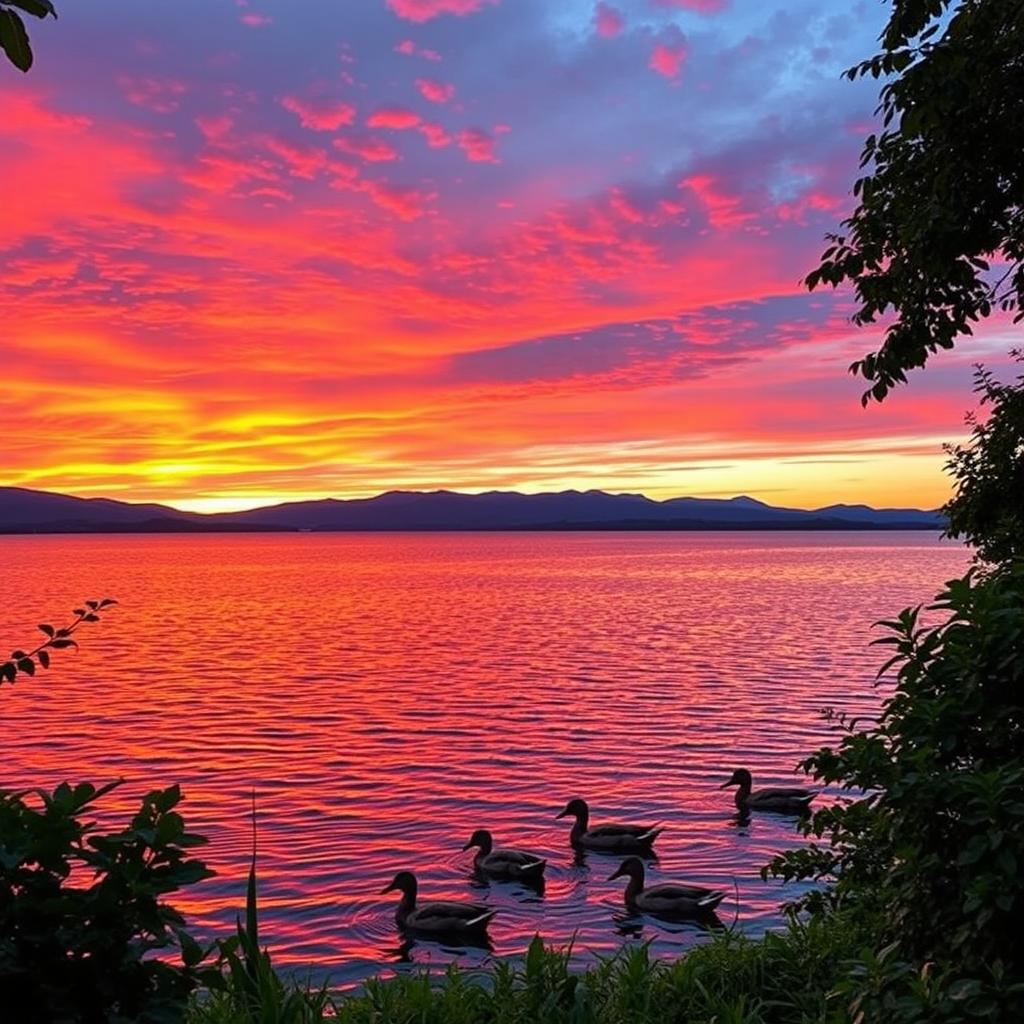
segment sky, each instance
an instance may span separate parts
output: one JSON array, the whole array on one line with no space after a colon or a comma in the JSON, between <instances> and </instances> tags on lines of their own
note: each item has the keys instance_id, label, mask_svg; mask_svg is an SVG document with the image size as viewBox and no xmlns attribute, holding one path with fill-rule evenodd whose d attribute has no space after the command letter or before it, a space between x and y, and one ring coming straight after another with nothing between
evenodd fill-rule
<instances>
[{"instance_id":1,"label":"sky","mask_svg":"<svg viewBox=\"0 0 1024 1024\"><path fill-rule=\"evenodd\" d=\"M370 495L390 488L535 491L593 487L661 496L750 494L775 504L815 507L839 501L934 507L949 495L941 442L963 439L973 360L995 360L1012 345L1008 327L994 323L879 404L863 408L848 363L879 344L880 336L850 326L850 293L807 292L800 282L846 212L861 142L872 127L878 83L841 80L842 69L872 53L887 10L879 1L786 0L190 0L62 2L59 21L29 21L37 61L28 75L0 65L4 114L0 121L0 310L0 483L213 511L309 497Z\"/></svg>"}]
</instances>

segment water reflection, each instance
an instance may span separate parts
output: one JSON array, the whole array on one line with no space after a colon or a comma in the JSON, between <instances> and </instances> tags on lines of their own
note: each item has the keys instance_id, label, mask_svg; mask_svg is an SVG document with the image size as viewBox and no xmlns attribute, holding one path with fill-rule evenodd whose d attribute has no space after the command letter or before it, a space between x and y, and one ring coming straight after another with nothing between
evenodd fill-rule
<instances>
[{"instance_id":1,"label":"water reflection","mask_svg":"<svg viewBox=\"0 0 1024 1024\"><path fill-rule=\"evenodd\" d=\"M779 922L778 903L800 893L759 879L757 871L776 851L798 841L795 819L765 814L740 819L729 796L717 788L739 762L749 766L762 786L800 784L792 766L833 733L818 709L831 704L856 715L877 707L869 624L884 614L923 600L967 565L965 550L924 535L594 535L85 536L0 538L4 565L18 592L0 611L0 637L19 643L42 621L85 594L111 593L121 604L44 685L5 688L0 706L0 784L15 789L75 779L128 779L104 812L116 819L154 785L181 782L188 824L212 840L203 853L219 874L184 896L181 906L204 936L229 934L244 898L250 841L246 817L253 786L260 810L259 863L263 936L280 964L354 984L386 962L443 965L449 958L485 963L492 951L400 936L380 887L399 869L412 868L430 896L486 902L499 911L488 930L493 955L520 955L536 932L562 946L574 940L579 960L612 952L639 929L657 956L672 956L708 934L699 926L624 917L620 890L604 881L619 857L572 849L566 823L553 820L564 799L579 792L593 800L595 822L663 822L650 882L683 877L730 891L728 916L752 934ZM547 860L543 892L470 877L471 861L458 848L482 821L500 837Z\"/></svg>"}]
</instances>

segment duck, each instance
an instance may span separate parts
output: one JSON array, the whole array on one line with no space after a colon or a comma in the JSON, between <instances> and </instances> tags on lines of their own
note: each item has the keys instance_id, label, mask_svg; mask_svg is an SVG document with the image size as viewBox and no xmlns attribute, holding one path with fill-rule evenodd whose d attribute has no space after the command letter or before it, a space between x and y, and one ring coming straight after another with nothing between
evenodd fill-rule
<instances>
[{"instance_id":1,"label":"duck","mask_svg":"<svg viewBox=\"0 0 1024 1024\"><path fill-rule=\"evenodd\" d=\"M481 936L497 912L486 905L455 901L433 901L417 903L418 884L415 875L410 871L399 871L388 885L381 891L381 895L397 890L403 895L396 909L396 922L400 928L427 934L440 934L448 936Z\"/></svg>"},{"instance_id":2,"label":"duck","mask_svg":"<svg viewBox=\"0 0 1024 1024\"><path fill-rule=\"evenodd\" d=\"M725 890L715 890L700 886L671 882L644 887L645 870L643 862L639 857L631 856L624 859L617 870L609 877L609 881L625 876L629 878L624 894L624 900L628 910L646 912L655 915L680 917L712 915L726 895Z\"/></svg>"},{"instance_id":3,"label":"duck","mask_svg":"<svg viewBox=\"0 0 1024 1024\"><path fill-rule=\"evenodd\" d=\"M522 850L507 848L494 849L492 833L485 829L477 829L462 849L467 850L476 846L477 850L474 859L474 866L482 874L499 879L508 879L534 883L542 881L546 864L545 859Z\"/></svg>"},{"instance_id":4,"label":"duck","mask_svg":"<svg viewBox=\"0 0 1024 1024\"><path fill-rule=\"evenodd\" d=\"M651 856L653 842L664 829L660 825L648 826L609 824L588 828L589 808L587 802L579 797L568 801L566 808L555 817L575 816L575 822L570 833L570 842L574 846L605 853L640 853Z\"/></svg>"},{"instance_id":5,"label":"duck","mask_svg":"<svg viewBox=\"0 0 1024 1024\"><path fill-rule=\"evenodd\" d=\"M718 788L724 789L734 785L739 787L735 796L736 805L741 814L753 810L764 811L795 815L808 813L810 803L815 797L818 791L795 787L766 788L752 791L752 776L750 771L744 768L735 770L729 780Z\"/></svg>"}]
</instances>

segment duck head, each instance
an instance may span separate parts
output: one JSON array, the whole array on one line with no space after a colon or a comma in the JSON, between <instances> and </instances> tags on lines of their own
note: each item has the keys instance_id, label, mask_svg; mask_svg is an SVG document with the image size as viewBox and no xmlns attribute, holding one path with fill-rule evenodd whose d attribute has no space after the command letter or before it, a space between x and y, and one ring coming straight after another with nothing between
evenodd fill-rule
<instances>
[{"instance_id":1,"label":"duck head","mask_svg":"<svg viewBox=\"0 0 1024 1024\"><path fill-rule=\"evenodd\" d=\"M409 871L401 871L396 873L393 879L385 888L381 890L381 895L397 890L401 892L405 898L415 900L417 889L417 881L413 873Z\"/></svg>"},{"instance_id":2,"label":"duck head","mask_svg":"<svg viewBox=\"0 0 1024 1024\"><path fill-rule=\"evenodd\" d=\"M578 822L586 822L589 817L589 809L586 801L581 798L574 798L569 801L566 806L555 818L558 819L569 816L575 817Z\"/></svg>"},{"instance_id":3,"label":"duck head","mask_svg":"<svg viewBox=\"0 0 1024 1024\"><path fill-rule=\"evenodd\" d=\"M467 850L473 847L478 847L482 854L486 855L491 851L493 843L491 833L485 829L477 829L472 835L468 842L462 847L463 851Z\"/></svg>"},{"instance_id":4,"label":"duck head","mask_svg":"<svg viewBox=\"0 0 1024 1024\"><path fill-rule=\"evenodd\" d=\"M752 785L752 776L749 770L743 768L735 770L729 780L722 784L719 788L724 789L734 785L737 785L744 789L749 789Z\"/></svg>"},{"instance_id":5,"label":"duck head","mask_svg":"<svg viewBox=\"0 0 1024 1024\"><path fill-rule=\"evenodd\" d=\"M620 877L627 876L633 881L637 881L642 885L645 871L643 863L639 857L631 856L624 859L617 870L608 878L608 882Z\"/></svg>"}]
</instances>

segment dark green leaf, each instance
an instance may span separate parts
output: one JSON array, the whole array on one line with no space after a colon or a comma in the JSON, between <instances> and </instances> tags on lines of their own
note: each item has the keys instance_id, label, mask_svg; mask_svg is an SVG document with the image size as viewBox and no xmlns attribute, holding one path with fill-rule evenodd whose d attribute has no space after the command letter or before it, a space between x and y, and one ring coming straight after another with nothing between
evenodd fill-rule
<instances>
[{"instance_id":1,"label":"dark green leaf","mask_svg":"<svg viewBox=\"0 0 1024 1024\"><path fill-rule=\"evenodd\" d=\"M18 8L38 18L43 18L49 15L56 19L57 15L56 10L50 0L3 0L4 3Z\"/></svg>"},{"instance_id":2,"label":"dark green leaf","mask_svg":"<svg viewBox=\"0 0 1024 1024\"><path fill-rule=\"evenodd\" d=\"M4 51L11 63L21 71L26 72L30 69L33 60L28 35L20 16L13 11L0 7L0 46Z\"/></svg>"}]
</instances>

